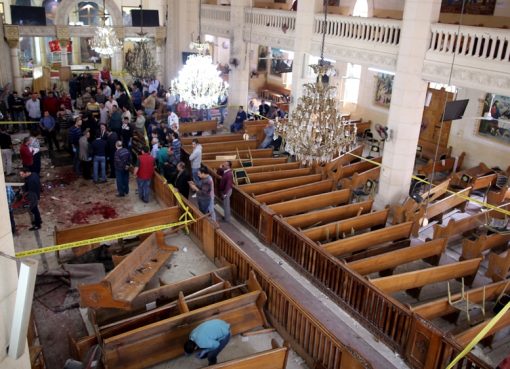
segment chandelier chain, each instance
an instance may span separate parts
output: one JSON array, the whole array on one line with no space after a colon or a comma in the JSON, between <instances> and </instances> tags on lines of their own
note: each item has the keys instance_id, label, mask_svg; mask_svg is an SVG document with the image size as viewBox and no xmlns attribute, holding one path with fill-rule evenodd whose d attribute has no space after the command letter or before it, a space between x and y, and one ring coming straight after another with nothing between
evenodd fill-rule
<instances>
[{"instance_id":1,"label":"chandelier chain","mask_svg":"<svg viewBox=\"0 0 510 369\"><path fill-rule=\"evenodd\" d=\"M321 57L321 65L324 60L324 53L325 41L327 25L328 5L329 0L322 0L324 1L323 5L324 11L324 17L323 32L322 37L321 54L320 59Z\"/></svg>"}]
</instances>

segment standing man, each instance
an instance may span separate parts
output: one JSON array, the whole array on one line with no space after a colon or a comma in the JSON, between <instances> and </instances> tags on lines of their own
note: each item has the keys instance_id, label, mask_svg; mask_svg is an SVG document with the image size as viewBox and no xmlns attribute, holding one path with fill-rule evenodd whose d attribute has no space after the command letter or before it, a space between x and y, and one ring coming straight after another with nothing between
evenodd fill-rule
<instances>
[{"instance_id":1,"label":"standing man","mask_svg":"<svg viewBox=\"0 0 510 369\"><path fill-rule=\"evenodd\" d=\"M27 198L29 202L29 208L33 216L32 227L28 229L31 231L39 230L41 227L42 221L38 207L38 202L40 198L40 194L41 186L39 177L36 173L32 173L30 169L23 167L20 172L20 176L24 179L25 183L23 187L23 191L27 194Z\"/></svg>"},{"instance_id":2,"label":"standing man","mask_svg":"<svg viewBox=\"0 0 510 369\"><path fill-rule=\"evenodd\" d=\"M144 203L149 203L150 185L154 172L155 159L149 154L149 147L145 145L142 149L142 154L138 156L138 162L134 169L134 173L137 177L138 193L140 198Z\"/></svg>"},{"instance_id":3,"label":"standing man","mask_svg":"<svg viewBox=\"0 0 510 369\"><path fill-rule=\"evenodd\" d=\"M102 139L100 133L98 133L95 140L91 143L91 149L93 157L93 177L94 183L106 183L106 141ZM99 166L101 166L101 177L99 181Z\"/></svg>"},{"instance_id":4,"label":"standing man","mask_svg":"<svg viewBox=\"0 0 510 369\"><path fill-rule=\"evenodd\" d=\"M198 175L198 172L200 168L202 159L202 147L199 143L197 139L193 139L192 142L192 152L189 157L189 160L191 164L192 174L192 178L194 182L198 185L200 183L200 179Z\"/></svg>"},{"instance_id":5,"label":"standing man","mask_svg":"<svg viewBox=\"0 0 510 369\"><path fill-rule=\"evenodd\" d=\"M0 145L4 171L5 176L11 176L15 173L12 172L12 159L13 149L11 137L7 132L5 126L0 126Z\"/></svg>"},{"instance_id":6,"label":"standing man","mask_svg":"<svg viewBox=\"0 0 510 369\"><path fill-rule=\"evenodd\" d=\"M214 184L212 178L209 174L207 168L203 166L199 168L198 175L200 179L200 185L192 184L190 182L190 186L197 194L199 209L203 214L210 213L212 221L216 221L216 216L214 208Z\"/></svg>"},{"instance_id":7,"label":"standing man","mask_svg":"<svg viewBox=\"0 0 510 369\"><path fill-rule=\"evenodd\" d=\"M117 187L118 192L116 196L121 197L128 195L129 191L129 175L130 161L131 155L129 150L122 145L122 141L118 140L115 145L116 146L116 150L114 155L115 175Z\"/></svg>"},{"instance_id":8,"label":"standing man","mask_svg":"<svg viewBox=\"0 0 510 369\"><path fill-rule=\"evenodd\" d=\"M171 129L175 131L178 131L179 129L179 118L175 112L172 112L174 111L170 109L168 112L168 119L167 117L168 127Z\"/></svg>"},{"instance_id":9,"label":"standing man","mask_svg":"<svg viewBox=\"0 0 510 369\"><path fill-rule=\"evenodd\" d=\"M68 132L68 143L72 150L73 154L73 169L76 174L80 176L80 169L79 146L79 141L82 135L82 131L81 128L82 122L80 118L77 118L73 127L70 128Z\"/></svg>"},{"instance_id":10,"label":"standing man","mask_svg":"<svg viewBox=\"0 0 510 369\"><path fill-rule=\"evenodd\" d=\"M204 322L197 326L191 333L188 340L184 345L184 350L187 355L191 355L195 351L199 350L197 357L201 359L207 358L209 366L217 364L217 356L225 347L228 343L231 335L230 328L230 324L220 319L213 319Z\"/></svg>"},{"instance_id":11,"label":"standing man","mask_svg":"<svg viewBox=\"0 0 510 369\"><path fill-rule=\"evenodd\" d=\"M40 127L42 131L42 134L45 138L50 152L53 151L53 142L58 150L60 150L59 144L56 135L56 124L55 120L52 115L50 115L49 111L45 110L44 113L44 117L40 121Z\"/></svg>"},{"instance_id":12,"label":"standing man","mask_svg":"<svg viewBox=\"0 0 510 369\"><path fill-rule=\"evenodd\" d=\"M231 219L230 204L230 198L232 193L233 181L233 174L231 169L232 163L231 161L225 161L218 170L218 174L221 175L221 179L219 187L219 191L221 196L223 200L224 218L225 222L230 223Z\"/></svg>"},{"instance_id":13,"label":"standing man","mask_svg":"<svg viewBox=\"0 0 510 369\"><path fill-rule=\"evenodd\" d=\"M37 93L32 93L32 95L30 99L26 101L25 105L28 115L28 120L35 121L39 121L41 118L41 108L40 101L37 96Z\"/></svg>"}]
</instances>

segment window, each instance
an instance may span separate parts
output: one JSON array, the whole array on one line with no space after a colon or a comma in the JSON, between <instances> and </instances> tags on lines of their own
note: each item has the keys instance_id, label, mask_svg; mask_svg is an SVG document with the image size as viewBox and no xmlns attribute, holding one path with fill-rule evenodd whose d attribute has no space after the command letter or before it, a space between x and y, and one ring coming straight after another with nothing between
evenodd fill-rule
<instances>
[{"instance_id":1,"label":"window","mask_svg":"<svg viewBox=\"0 0 510 369\"><path fill-rule=\"evenodd\" d=\"M357 0L353 10L353 16L364 17L368 17L368 1L366 0Z\"/></svg>"},{"instance_id":2,"label":"window","mask_svg":"<svg viewBox=\"0 0 510 369\"><path fill-rule=\"evenodd\" d=\"M357 104L358 100L360 83L361 71L361 65L359 65L348 63L346 74L344 78L344 94L343 98L344 102L352 103Z\"/></svg>"}]
</instances>

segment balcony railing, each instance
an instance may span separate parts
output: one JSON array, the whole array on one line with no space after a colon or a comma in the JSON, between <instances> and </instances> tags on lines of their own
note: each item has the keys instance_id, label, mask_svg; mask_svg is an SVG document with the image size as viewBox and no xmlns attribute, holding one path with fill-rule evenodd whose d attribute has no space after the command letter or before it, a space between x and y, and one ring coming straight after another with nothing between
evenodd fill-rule
<instances>
[{"instance_id":1,"label":"balcony railing","mask_svg":"<svg viewBox=\"0 0 510 369\"><path fill-rule=\"evenodd\" d=\"M256 26L265 27L287 31L294 31L296 24L296 16L295 12L285 11L281 10L267 9L263 9L256 8L252 9L245 9L245 24L250 25Z\"/></svg>"},{"instance_id":2,"label":"balcony railing","mask_svg":"<svg viewBox=\"0 0 510 369\"><path fill-rule=\"evenodd\" d=\"M364 41L387 45L393 45L397 46L399 44L401 28L401 21L396 20L372 18L352 17L333 15L328 16L327 25L322 14L317 14L315 18L314 32L317 34L322 34L326 26L326 35L334 38Z\"/></svg>"},{"instance_id":3,"label":"balcony railing","mask_svg":"<svg viewBox=\"0 0 510 369\"><path fill-rule=\"evenodd\" d=\"M431 29L432 33L431 41L429 51L444 55L454 55L470 57L479 60L502 62L510 63L510 30L500 29L494 29L482 27L461 26L442 24L434 24Z\"/></svg>"},{"instance_id":4,"label":"balcony railing","mask_svg":"<svg viewBox=\"0 0 510 369\"><path fill-rule=\"evenodd\" d=\"M203 4L201 7L202 11L202 17L207 21L213 21L230 22L230 7L214 5Z\"/></svg>"}]
</instances>

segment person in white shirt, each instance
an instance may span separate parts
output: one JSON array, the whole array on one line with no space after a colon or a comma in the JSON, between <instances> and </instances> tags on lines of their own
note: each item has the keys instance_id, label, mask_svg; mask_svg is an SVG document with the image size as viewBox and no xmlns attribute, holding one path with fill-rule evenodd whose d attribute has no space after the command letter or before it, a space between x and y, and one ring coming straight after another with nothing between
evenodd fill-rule
<instances>
[{"instance_id":1,"label":"person in white shirt","mask_svg":"<svg viewBox=\"0 0 510 369\"><path fill-rule=\"evenodd\" d=\"M27 100L26 105L25 103L28 114L28 116L30 120L39 121L41 118L41 108L40 101L38 98L36 93L32 93L31 99Z\"/></svg>"},{"instance_id":2,"label":"person in white shirt","mask_svg":"<svg viewBox=\"0 0 510 369\"><path fill-rule=\"evenodd\" d=\"M168 115L168 127L169 127L173 130L178 130L179 128L179 117L171 110L169 110Z\"/></svg>"},{"instance_id":3,"label":"person in white shirt","mask_svg":"<svg viewBox=\"0 0 510 369\"><path fill-rule=\"evenodd\" d=\"M111 114L113 109L113 106L116 106L118 109L118 104L116 100L111 96L110 96L105 104L105 106L109 113Z\"/></svg>"},{"instance_id":4,"label":"person in white shirt","mask_svg":"<svg viewBox=\"0 0 510 369\"><path fill-rule=\"evenodd\" d=\"M100 106L99 113L99 122L100 124L104 124L106 125L108 123L109 111L105 104L100 103L99 106Z\"/></svg>"},{"instance_id":5,"label":"person in white shirt","mask_svg":"<svg viewBox=\"0 0 510 369\"><path fill-rule=\"evenodd\" d=\"M104 84L103 90L102 90L104 95L108 98L111 96L112 92L110 87L108 86L110 85Z\"/></svg>"},{"instance_id":6,"label":"person in white shirt","mask_svg":"<svg viewBox=\"0 0 510 369\"><path fill-rule=\"evenodd\" d=\"M158 80L156 79L152 79L149 84L148 89L149 94L151 94L153 92L157 92L160 84Z\"/></svg>"},{"instance_id":7,"label":"person in white shirt","mask_svg":"<svg viewBox=\"0 0 510 369\"><path fill-rule=\"evenodd\" d=\"M132 119L132 117L131 113L127 107L123 107L122 110L123 110L122 117L123 121L126 116L129 120L130 123Z\"/></svg>"},{"instance_id":8,"label":"person in white shirt","mask_svg":"<svg viewBox=\"0 0 510 369\"><path fill-rule=\"evenodd\" d=\"M155 159L157 158L157 154L159 150L159 139L157 138L153 138L152 141L152 145L151 156Z\"/></svg>"}]
</instances>

